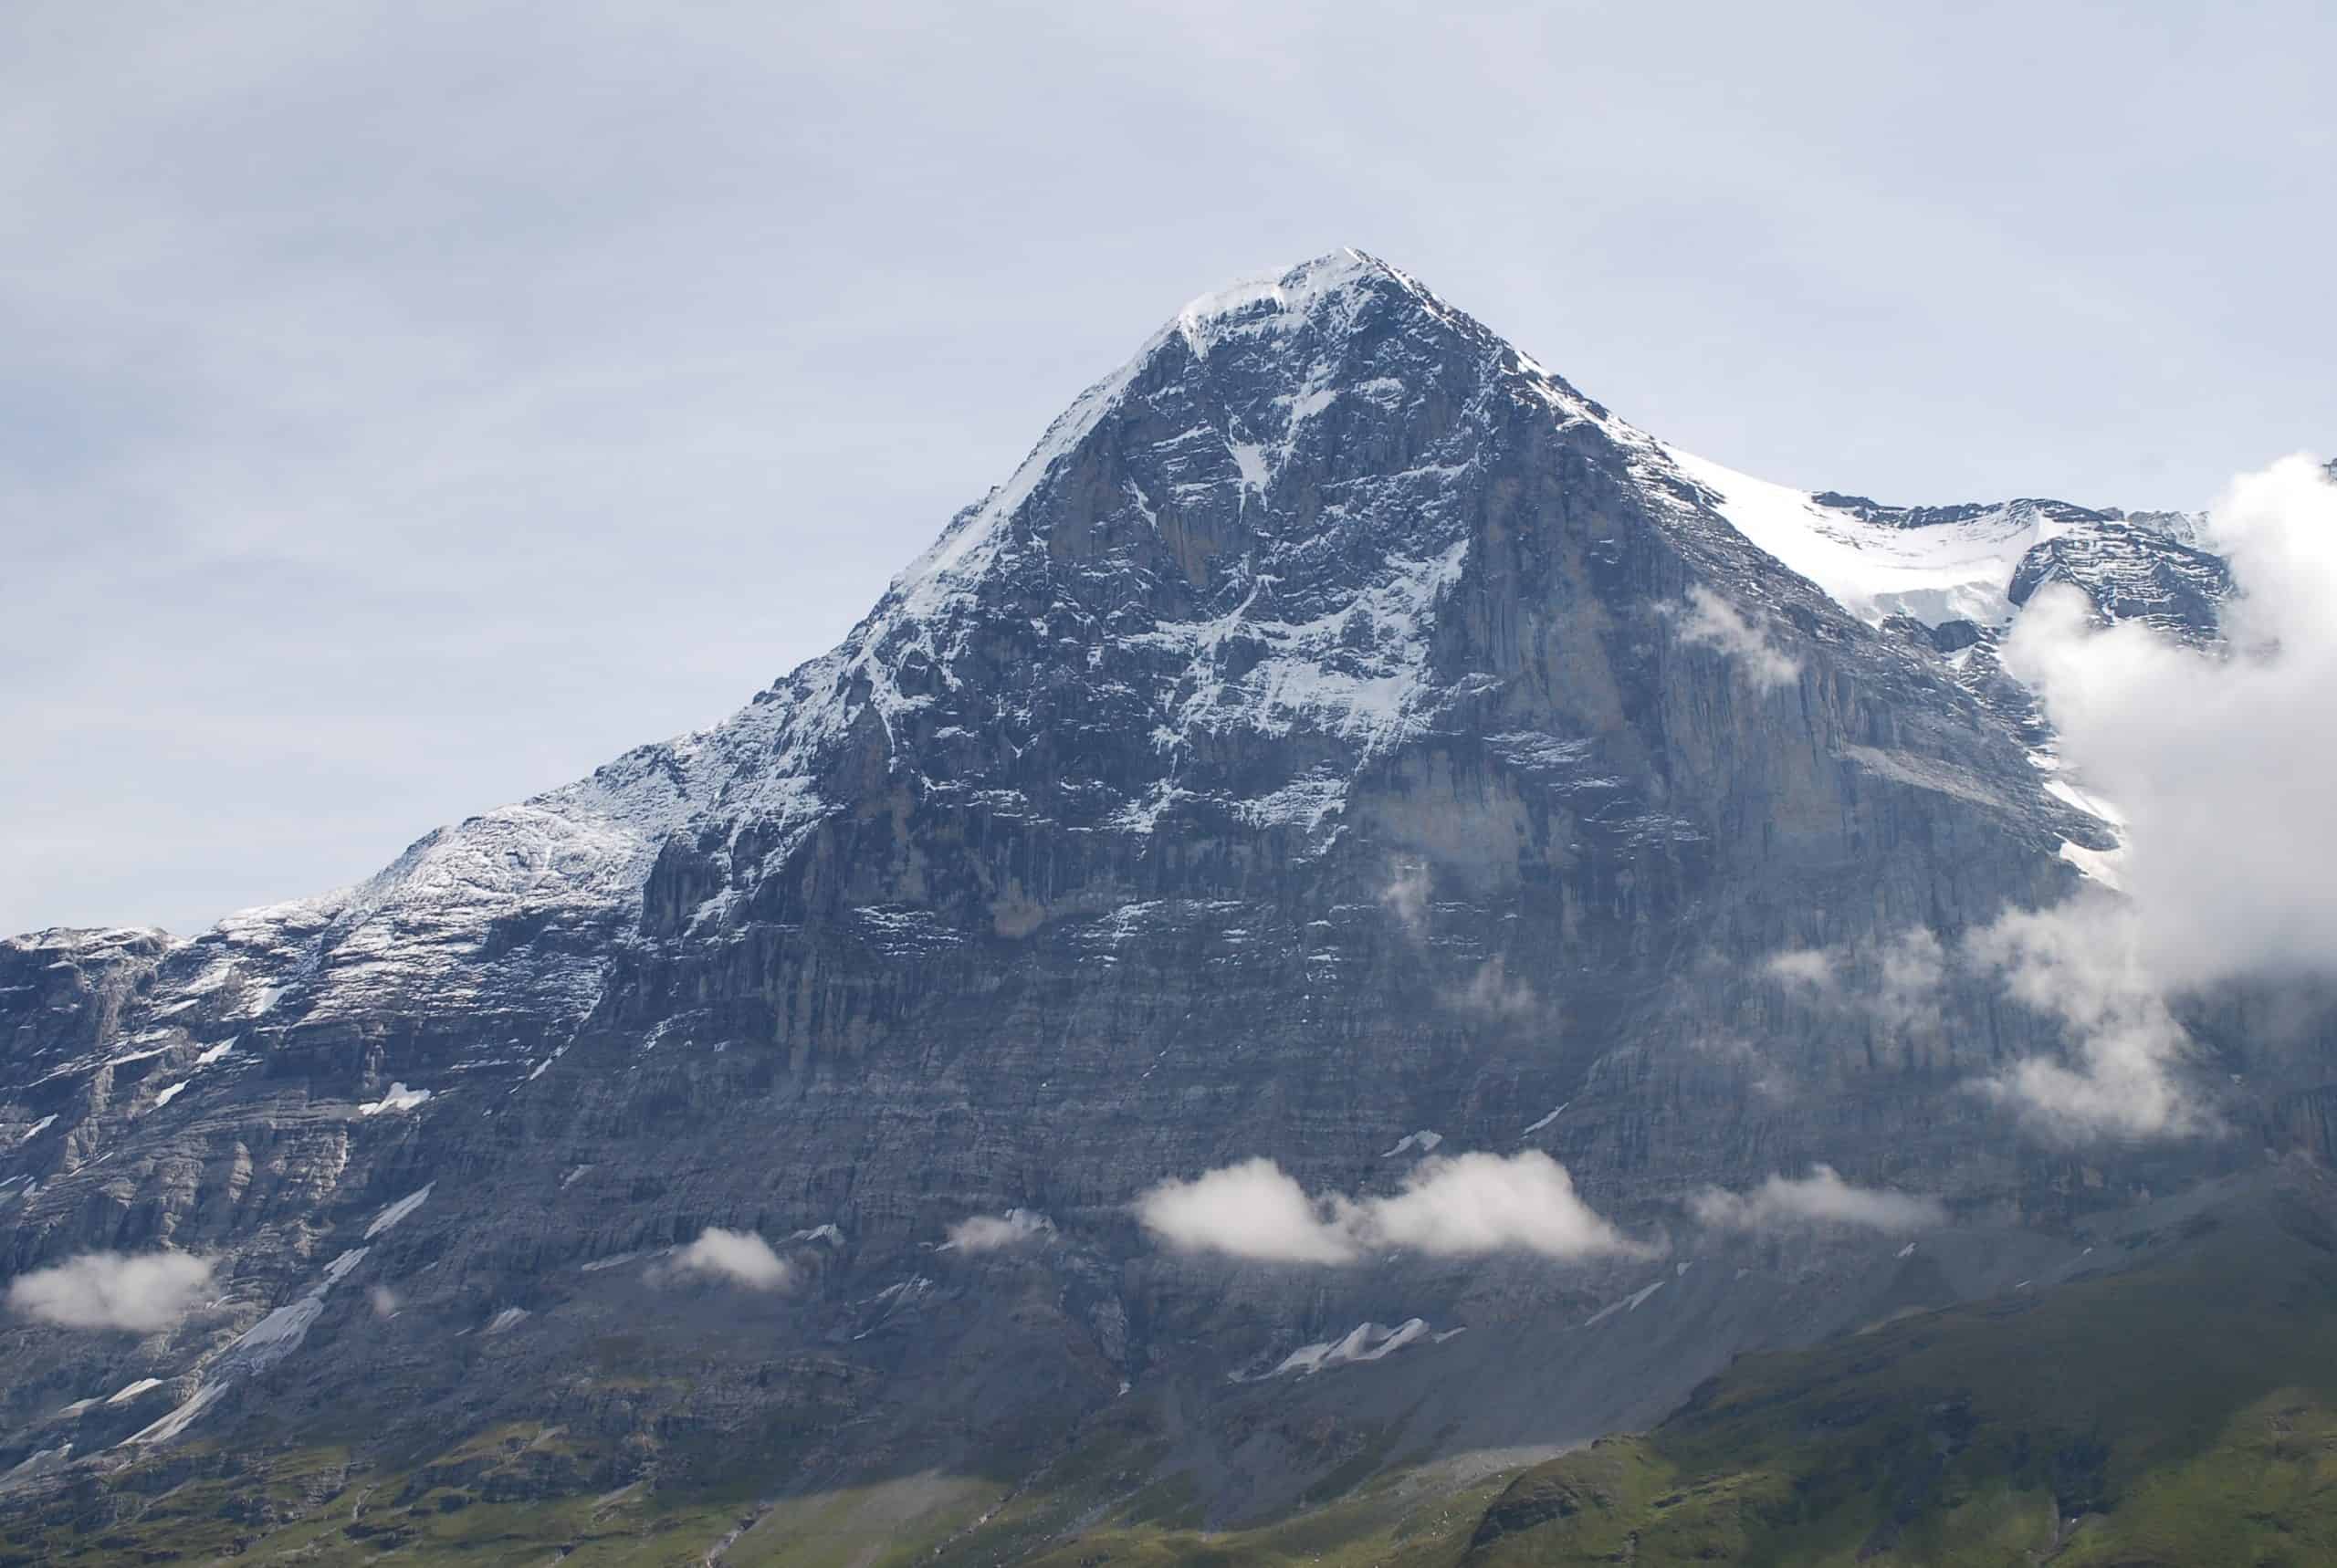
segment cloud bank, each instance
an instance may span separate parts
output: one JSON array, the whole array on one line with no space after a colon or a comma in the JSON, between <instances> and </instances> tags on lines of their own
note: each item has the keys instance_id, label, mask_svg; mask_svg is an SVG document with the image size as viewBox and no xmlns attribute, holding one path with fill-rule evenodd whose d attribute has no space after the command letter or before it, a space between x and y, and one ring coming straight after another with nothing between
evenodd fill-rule
<instances>
[{"instance_id":1,"label":"cloud bank","mask_svg":"<svg viewBox=\"0 0 2337 1568\"><path fill-rule=\"evenodd\" d=\"M1403 1248L1443 1258L1520 1251L1559 1259L1645 1252L1581 1200L1565 1166L1537 1150L1505 1157L1481 1152L1420 1161L1394 1196L1312 1197L1272 1160L1259 1157L1206 1173L1192 1181L1168 1180L1145 1194L1136 1205L1141 1224L1164 1244L1181 1250L1210 1251L1252 1260L1323 1265L1354 1263L1376 1251Z\"/></svg>"},{"instance_id":2,"label":"cloud bank","mask_svg":"<svg viewBox=\"0 0 2337 1568\"><path fill-rule=\"evenodd\" d=\"M2312 459L2297 455L2235 482L2210 513L2206 544L2229 559L2237 593L2223 615L2228 651L2204 656L2137 622L2097 627L2085 598L2067 587L2044 590L2023 612L2005 646L2005 667L2035 689L2059 734L2062 758L2127 819L2122 880L2128 903L2089 892L2047 912L2008 914L1969 943L1973 957L1997 971L2015 998L2062 1019L2077 1042L2074 1062L2025 1061L1992 1082L1995 1090L2064 1134L2178 1133L2204 1124L2172 1074L2187 1041L2165 998L2224 981L2300 977L2337 972L2337 817L2326 806L2337 750L2337 488Z\"/></svg>"},{"instance_id":3,"label":"cloud bank","mask_svg":"<svg viewBox=\"0 0 2337 1568\"><path fill-rule=\"evenodd\" d=\"M1946 1212L1935 1199L1884 1188L1860 1187L1847 1182L1829 1166L1815 1165L1808 1176L1797 1179L1776 1175L1747 1193L1735 1193L1712 1186L1689 1199L1689 1209L1698 1222L1710 1228L1765 1233L1830 1226L1858 1228L1894 1233L1935 1227L1945 1223Z\"/></svg>"},{"instance_id":4,"label":"cloud bank","mask_svg":"<svg viewBox=\"0 0 2337 1568\"><path fill-rule=\"evenodd\" d=\"M150 1333L173 1325L204 1297L211 1286L214 1267L210 1260L168 1250L135 1255L107 1251L86 1254L18 1277L7 1287L7 1306L20 1315L64 1327Z\"/></svg>"},{"instance_id":5,"label":"cloud bank","mask_svg":"<svg viewBox=\"0 0 2337 1568\"><path fill-rule=\"evenodd\" d=\"M694 1241L677 1252L667 1266L672 1274L705 1276L761 1291L787 1289L793 1281L793 1270L757 1234L709 1227Z\"/></svg>"},{"instance_id":6,"label":"cloud bank","mask_svg":"<svg viewBox=\"0 0 2337 1568\"><path fill-rule=\"evenodd\" d=\"M2123 879L2142 916L2143 957L2175 985L2198 985L2246 973L2328 973L2337 950L2337 816L2328 810L2330 782L2337 770L2337 490L2313 459L2296 455L2236 482L2209 516L2206 545L2229 559L2237 593L2224 614L2229 657L2203 657L2136 622L2096 629L2084 597L2067 588L2038 594L2017 622L2004 652L2007 667L2038 691L2067 759L2125 815L2131 830Z\"/></svg>"}]
</instances>

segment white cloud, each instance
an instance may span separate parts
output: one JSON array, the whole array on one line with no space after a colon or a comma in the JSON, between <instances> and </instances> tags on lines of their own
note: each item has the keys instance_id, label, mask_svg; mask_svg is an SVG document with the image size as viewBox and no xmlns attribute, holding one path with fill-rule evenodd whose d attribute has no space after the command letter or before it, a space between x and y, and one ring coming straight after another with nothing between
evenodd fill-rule
<instances>
[{"instance_id":1,"label":"white cloud","mask_svg":"<svg viewBox=\"0 0 2337 1568\"><path fill-rule=\"evenodd\" d=\"M1313 1197L1270 1159L1257 1158L1207 1173L1191 1182L1166 1181L1137 1200L1138 1216L1146 1228L1171 1247L1262 1260L1321 1264L1353 1263L1377 1250L1402 1248L1445 1257L1517 1251L1563 1259L1645 1252L1581 1201L1565 1167L1537 1150L1507 1156L1481 1153L1423 1160L1408 1174L1403 1190L1390 1196Z\"/></svg>"},{"instance_id":2,"label":"white cloud","mask_svg":"<svg viewBox=\"0 0 2337 1568\"><path fill-rule=\"evenodd\" d=\"M1749 1192L1740 1194L1712 1186L1689 1199L1689 1208L1697 1220L1707 1228L1766 1232L1832 1225L1898 1232L1940 1226L1947 1218L1936 1199L1883 1188L1859 1187L1843 1180L1832 1167L1816 1164L1808 1176L1796 1179L1776 1174Z\"/></svg>"},{"instance_id":3,"label":"white cloud","mask_svg":"<svg viewBox=\"0 0 2337 1568\"><path fill-rule=\"evenodd\" d=\"M1341 1223L1368 1245L1405 1247L1439 1256L1461 1256L1521 1250L1560 1259L1640 1251L1578 1197L1567 1169L1539 1150L1504 1156L1480 1152L1423 1161L1408 1176L1405 1190L1392 1197L1334 1201Z\"/></svg>"},{"instance_id":4,"label":"white cloud","mask_svg":"<svg viewBox=\"0 0 2337 1568\"><path fill-rule=\"evenodd\" d=\"M2164 1134L2195 1130L2208 1120L2186 1102L2172 1071L2187 1042L2165 998L2221 981L2325 976L2337 971L2337 814L2327 810L2328 782L2337 770L2337 492L2312 459L2297 456L2235 482L2210 513L2207 544L2230 559L2237 593L2224 615L2229 654L2206 657L2134 622L2097 628L2083 597L2066 588L2047 589L2025 609L2005 647L2006 667L2037 689L2069 768L2125 816L2124 904L2092 892L2044 913L2009 915L1971 940L1972 955L1999 970L2016 998L2064 1020L2076 1045L2074 1061L2028 1061L1997 1077L1992 1086L2063 1133Z\"/></svg>"},{"instance_id":5,"label":"white cloud","mask_svg":"<svg viewBox=\"0 0 2337 1568\"><path fill-rule=\"evenodd\" d=\"M697 1239L676 1253L667 1268L671 1273L705 1275L763 1291L786 1289L793 1282L793 1270L757 1234L709 1227Z\"/></svg>"},{"instance_id":6,"label":"white cloud","mask_svg":"<svg viewBox=\"0 0 2337 1568\"><path fill-rule=\"evenodd\" d=\"M1019 1207L999 1216L977 1215L959 1221L949 1228L944 1248L976 1253L1004 1249L1053 1237L1056 1228L1047 1217Z\"/></svg>"},{"instance_id":7,"label":"white cloud","mask_svg":"<svg viewBox=\"0 0 2337 1568\"><path fill-rule=\"evenodd\" d=\"M1167 1180L1144 1194L1136 1204L1140 1222L1167 1244L1183 1250L1209 1250L1247 1260L1326 1264L1349 1262L1359 1254L1353 1239L1326 1218L1322 1207L1271 1159L1258 1157L1208 1172L1190 1181Z\"/></svg>"},{"instance_id":8,"label":"white cloud","mask_svg":"<svg viewBox=\"0 0 2337 1568\"><path fill-rule=\"evenodd\" d=\"M2019 618L2004 653L2007 668L2038 689L2069 764L2125 815L2130 830L2122 877L2141 914L2143 955L2154 971L2177 984L2201 984L2246 973L2328 973L2337 952L2337 816L2327 806L2337 763L2337 490L2311 458L2297 456L2235 482L2209 517L2207 544L2230 559L2237 595L2226 609L2230 657L2206 658L2134 622L2096 630L2083 598L2068 589L2041 592Z\"/></svg>"},{"instance_id":9,"label":"white cloud","mask_svg":"<svg viewBox=\"0 0 2337 1568\"><path fill-rule=\"evenodd\" d=\"M135 1255L110 1252L88 1253L18 1277L7 1288L7 1303L18 1314L66 1327L113 1329L146 1333L171 1326L203 1299L212 1283L213 1265L209 1260L183 1252L166 1250Z\"/></svg>"},{"instance_id":10,"label":"white cloud","mask_svg":"<svg viewBox=\"0 0 2337 1568\"><path fill-rule=\"evenodd\" d=\"M401 1309L401 1303L394 1291L386 1286L374 1285L367 1292L369 1305L377 1318L386 1320L395 1316Z\"/></svg>"},{"instance_id":11,"label":"white cloud","mask_svg":"<svg viewBox=\"0 0 2337 1568\"><path fill-rule=\"evenodd\" d=\"M1688 642L1711 645L1737 659L1745 674L1758 689L1766 690L1793 684L1799 677L1800 663L1776 646L1765 633L1724 601L1702 585L1691 587L1682 616L1682 636Z\"/></svg>"}]
</instances>

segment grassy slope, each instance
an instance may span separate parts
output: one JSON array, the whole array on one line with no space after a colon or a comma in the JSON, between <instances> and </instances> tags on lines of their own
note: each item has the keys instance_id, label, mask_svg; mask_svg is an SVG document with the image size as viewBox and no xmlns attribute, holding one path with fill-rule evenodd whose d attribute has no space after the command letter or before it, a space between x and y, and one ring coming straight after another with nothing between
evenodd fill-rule
<instances>
[{"instance_id":1,"label":"grassy slope","mask_svg":"<svg viewBox=\"0 0 2337 1568\"><path fill-rule=\"evenodd\" d=\"M877 1568L927 1561L952 1544L951 1560L1061 1564L1127 1563L1386 1564L1392 1568L1448 1568L1507 1476L1467 1486L1413 1476L1386 1477L1321 1510L1256 1531L1206 1535L1191 1525L1177 1485L1089 1490L1090 1477L1070 1475L999 1508L996 1484L924 1476L787 1500L765 1511L745 1496L663 1495L643 1488L498 1501L507 1482L532 1483L529 1462L561 1442L557 1431L504 1429L417 1468L389 1472L351 1466L345 1450L304 1448L250 1461L194 1450L120 1478L108 1501L69 1493L0 1526L0 1563L230 1563L330 1568L372 1563L424 1565L541 1564L557 1560L574 1568L702 1564L710 1547L752 1520L724 1553L725 1563ZM994 1510L990 1527L967 1531Z\"/></svg>"},{"instance_id":2,"label":"grassy slope","mask_svg":"<svg viewBox=\"0 0 2337 1568\"><path fill-rule=\"evenodd\" d=\"M575 1458L558 1429L506 1427L480 1436L420 1466L390 1471L352 1463L345 1448L304 1447L259 1457L238 1456L197 1445L139 1465L104 1484L78 1487L0 1520L0 1563L104 1564L155 1562L339 1564L383 1560L415 1564L543 1563L563 1551L575 1568L698 1563L737 1511L711 1495L669 1500L634 1487L603 1494L534 1495Z\"/></svg>"},{"instance_id":3,"label":"grassy slope","mask_svg":"<svg viewBox=\"0 0 2337 1568\"><path fill-rule=\"evenodd\" d=\"M2159 1242L2164 1260L2055 1289L1902 1321L1805 1353L1745 1358L1650 1436L1606 1442L1525 1473L1493 1504L1467 1559L1470 1568L1603 1563L1794 1564L2104 1564L2327 1563L2337 1561L2337 1233L2300 1201L2285 1197L2269 1208Z\"/></svg>"}]
</instances>

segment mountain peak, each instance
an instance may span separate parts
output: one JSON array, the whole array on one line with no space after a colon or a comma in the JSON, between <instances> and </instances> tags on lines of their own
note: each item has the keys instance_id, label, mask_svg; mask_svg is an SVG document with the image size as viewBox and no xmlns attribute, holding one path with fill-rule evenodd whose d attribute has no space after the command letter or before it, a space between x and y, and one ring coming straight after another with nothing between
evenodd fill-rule
<instances>
[{"instance_id":1,"label":"mountain peak","mask_svg":"<svg viewBox=\"0 0 2337 1568\"><path fill-rule=\"evenodd\" d=\"M1192 497L1211 485L1232 486L1241 516L1262 515L1266 490L1304 429L1346 392L1401 400L1434 382L1460 402L1509 346L1386 261L1350 247L1232 283L1191 300L1116 370L1085 390L1054 422L1007 481L958 516L933 546L896 579L889 599L916 619L932 616L998 564L1013 520L1033 507L1043 509L1057 472L1107 427L1107 445L1144 444L1155 453L1153 485L1129 476L1122 485L1134 517L1157 532L1162 498Z\"/></svg>"},{"instance_id":2,"label":"mountain peak","mask_svg":"<svg viewBox=\"0 0 2337 1568\"><path fill-rule=\"evenodd\" d=\"M1284 333L1335 310L1351 321L1360 302L1375 295L1408 295L1428 303L1434 298L1399 268L1349 246L1282 269L1242 277L1190 301L1179 312L1173 326L1197 358L1204 359L1225 338Z\"/></svg>"}]
</instances>

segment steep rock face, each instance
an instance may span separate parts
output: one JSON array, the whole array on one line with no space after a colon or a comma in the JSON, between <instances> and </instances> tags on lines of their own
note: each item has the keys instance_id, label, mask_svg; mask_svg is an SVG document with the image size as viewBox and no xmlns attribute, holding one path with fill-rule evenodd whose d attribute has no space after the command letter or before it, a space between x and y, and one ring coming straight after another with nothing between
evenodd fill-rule
<instances>
[{"instance_id":1,"label":"steep rock face","mask_svg":"<svg viewBox=\"0 0 2337 1568\"><path fill-rule=\"evenodd\" d=\"M2193 643L2209 643L2218 635L2221 605L2232 591L2229 567L2219 558L2175 539L2156 528L2131 522L2106 521L2085 532L2070 534L2041 543L2024 556L2009 584L2007 596L2015 606L2025 605L2036 591L2049 583L2069 583L2084 592L2104 621L2138 621Z\"/></svg>"},{"instance_id":2,"label":"steep rock face","mask_svg":"<svg viewBox=\"0 0 2337 1568\"><path fill-rule=\"evenodd\" d=\"M1421 1334L1348 1372L1431 1448L1558 1442L1652 1416L1739 1347L1803 1341L1884 1299L1897 1265L1826 1249L1692 1276L1634 1259L1586 1267L1405 1258L1326 1275L1179 1259L1146 1243L1127 1206L1153 1182L1263 1154L1317 1190L1387 1189L1428 1149L1549 1150L1598 1207L1640 1235L1677 1222L1682 1195L1815 1163L1943 1191L1980 1227L2068 1210L2227 1156L2143 1153L2091 1163L2018 1139L1969 1082L2005 1058L2054 1046L2044 1021L1985 992L1953 993L1927 1023L1797 995L1762 967L1779 949L1836 943L1872 963L1910 928L1947 936L2072 884L2059 845L2100 829L2046 789L2019 724L1968 689L1954 650L1879 625L1887 608L1952 608L1956 593L1849 591L1778 543L1793 506L1641 434L1393 268L1349 252L1195 303L1069 410L1007 484L960 515L847 639L711 731L631 752L582 782L434 833L356 890L234 918L202 937L47 936L0 947L0 1124L26 1128L0 1218L16 1271L89 1248L199 1247L222 1260L216 1299L138 1348L20 1322L0 1336L9 1449L137 1452L254 1416L443 1433L523 1416L571 1423L629 1455L610 1476L764 1442L773 1487L1036 1457L1130 1386L1227 1511L1278 1507L1354 1455L1261 1434L1248 1377L1368 1322L1477 1330L1449 1346ZM797 1288L751 1296L676 1278L661 1252L716 1224L774 1241ZM2016 561L2059 514L1875 517L1821 496L1827 514L1919 539L1935 525ZM1049 1217L1042 1240L997 1256L937 1250L954 1220L1013 1208ZM2011 1233L1969 1248L1924 1288L1951 1296L1994 1285L2046 1243ZM1556 1342L1628 1294L1660 1306ZM152 1392L59 1417L135 1372Z\"/></svg>"}]
</instances>

